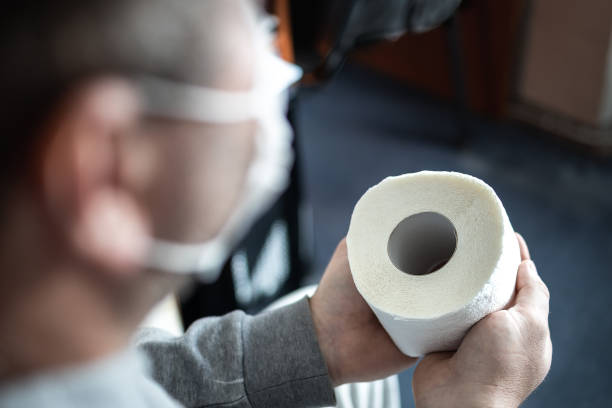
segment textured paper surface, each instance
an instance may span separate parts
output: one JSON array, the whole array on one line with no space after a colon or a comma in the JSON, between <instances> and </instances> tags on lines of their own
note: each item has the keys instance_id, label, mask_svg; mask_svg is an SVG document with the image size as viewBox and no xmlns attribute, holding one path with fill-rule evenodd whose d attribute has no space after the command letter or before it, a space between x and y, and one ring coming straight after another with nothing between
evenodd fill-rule
<instances>
[{"instance_id":1,"label":"textured paper surface","mask_svg":"<svg viewBox=\"0 0 612 408\"><path fill-rule=\"evenodd\" d=\"M519 247L507 215L501 202L491 187L474 177L458 173L426 171L387 178L367 191L355 206L347 237L348 257L355 284L399 349L407 355L418 356L431 352L456 349L468 329L484 316L505 306L513 296L517 269L520 262ZM448 218L455 228L457 237L456 249L446 264L435 272L425 275L409 275L395 267L387 252L389 237L397 225L407 217L424 212L436 212Z\"/></svg>"}]
</instances>

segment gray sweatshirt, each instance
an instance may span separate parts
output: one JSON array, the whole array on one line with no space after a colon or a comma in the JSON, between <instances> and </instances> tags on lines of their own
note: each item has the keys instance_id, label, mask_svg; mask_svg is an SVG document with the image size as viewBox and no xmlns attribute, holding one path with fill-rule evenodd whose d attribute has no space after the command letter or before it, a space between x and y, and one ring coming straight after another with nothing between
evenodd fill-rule
<instances>
[{"instance_id":1,"label":"gray sweatshirt","mask_svg":"<svg viewBox=\"0 0 612 408\"><path fill-rule=\"evenodd\" d=\"M137 335L136 344L141 353L133 350L87 365L39 375L0 387L0 408L49 407L114 407L119 408L160 407L302 407L335 405L335 397L325 364L318 345L307 298L294 304L256 316L248 316L241 312L233 312L223 317L202 319L194 323L183 337L175 337L157 329L146 329Z\"/></svg>"}]
</instances>

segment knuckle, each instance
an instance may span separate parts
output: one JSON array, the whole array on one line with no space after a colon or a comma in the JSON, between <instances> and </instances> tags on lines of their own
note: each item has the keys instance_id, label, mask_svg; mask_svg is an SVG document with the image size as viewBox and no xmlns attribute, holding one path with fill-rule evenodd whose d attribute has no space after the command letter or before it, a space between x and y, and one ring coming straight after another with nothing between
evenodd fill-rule
<instances>
[{"instance_id":1,"label":"knuckle","mask_svg":"<svg viewBox=\"0 0 612 408\"><path fill-rule=\"evenodd\" d=\"M524 310L523 314L525 317L527 324L527 328L529 332L530 337L534 337L538 339L543 339L549 336L549 331L547 318L542 312L530 308Z\"/></svg>"},{"instance_id":2,"label":"knuckle","mask_svg":"<svg viewBox=\"0 0 612 408\"><path fill-rule=\"evenodd\" d=\"M542 318L538 318L538 319L532 322L532 329L534 333L535 336L540 339L544 339L548 337L549 335L549 330L547 322L543 319Z\"/></svg>"},{"instance_id":3,"label":"knuckle","mask_svg":"<svg viewBox=\"0 0 612 408\"><path fill-rule=\"evenodd\" d=\"M499 329L510 329L511 323L511 319L507 310L501 310L494 313L490 314L487 318L490 324L494 326Z\"/></svg>"},{"instance_id":4,"label":"knuckle","mask_svg":"<svg viewBox=\"0 0 612 408\"><path fill-rule=\"evenodd\" d=\"M536 308L529 305L529 307L524 307L521 309L521 313L524 317L525 320L529 326L530 327L535 323L536 323L539 318Z\"/></svg>"},{"instance_id":5,"label":"knuckle","mask_svg":"<svg viewBox=\"0 0 612 408\"><path fill-rule=\"evenodd\" d=\"M549 289L545 283L540 279L538 279L537 284L539 290L543 293L547 300L550 300L550 293Z\"/></svg>"},{"instance_id":6,"label":"knuckle","mask_svg":"<svg viewBox=\"0 0 612 408\"><path fill-rule=\"evenodd\" d=\"M505 339L512 338L516 336L519 331L513 319L506 310L502 310L492 314L487 317L488 321L487 323L494 332L499 335L493 338Z\"/></svg>"}]
</instances>

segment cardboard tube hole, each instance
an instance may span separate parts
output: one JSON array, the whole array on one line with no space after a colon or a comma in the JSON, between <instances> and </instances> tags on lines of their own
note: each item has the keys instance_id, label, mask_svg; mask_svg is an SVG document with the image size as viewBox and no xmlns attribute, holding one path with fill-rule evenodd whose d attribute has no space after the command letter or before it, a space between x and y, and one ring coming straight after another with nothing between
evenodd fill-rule
<instances>
[{"instance_id":1,"label":"cardboard tube hole","mask_svg":"<svg viewBox=\"0 0 612 408\"><path fill-rule=\"evenodd\" d=\"M429 274L443 267L454 254L457 243L457 233L451 221L441 214L434 212L421 212L410 216L401 221L392 232L389 239L387 248L390 261L402 272L413 275L424 275Z\"/></svg>"}]
</instances>

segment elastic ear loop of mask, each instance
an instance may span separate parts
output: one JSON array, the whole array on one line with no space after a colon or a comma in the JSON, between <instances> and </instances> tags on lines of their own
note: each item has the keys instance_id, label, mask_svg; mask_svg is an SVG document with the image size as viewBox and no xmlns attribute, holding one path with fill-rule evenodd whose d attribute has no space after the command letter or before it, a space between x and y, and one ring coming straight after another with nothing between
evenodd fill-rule
<instances>
[{"instance_id":1,"label":"elastic ear loop of mask","mask_svg":"<svg viewBox=\"0 0 612 408\"><path fill-rule=\"evenodd\" d=\"M292 84L299 80L302 74L301 69L284 61L275 55L262 55L267 72L263 77L254 78L258 81L265 82L265 84L256 84L250 91L229 91L170 81L165 79L149 76L140 77L137 81L144 100L144 112L151 115L168 118L208 123L236 123L257 118L265 107L260 105L268 94L280 94Z\"/></svg>"},{"instance_id":2,"label":"elastic ear loop of mask","mask_svg":"<svg viewBox=\"0 0 612 408\"><path fill-rule=\"evenodd\" d=\"M250 120L256 116L253 102L256 97L253 91L241 92L226 91L168 81L163 79L151 77L143 77L138 81L144 100L144 112L149 115L173 119L209 123L235 123Z\"/></svg>"}]
</instances>

